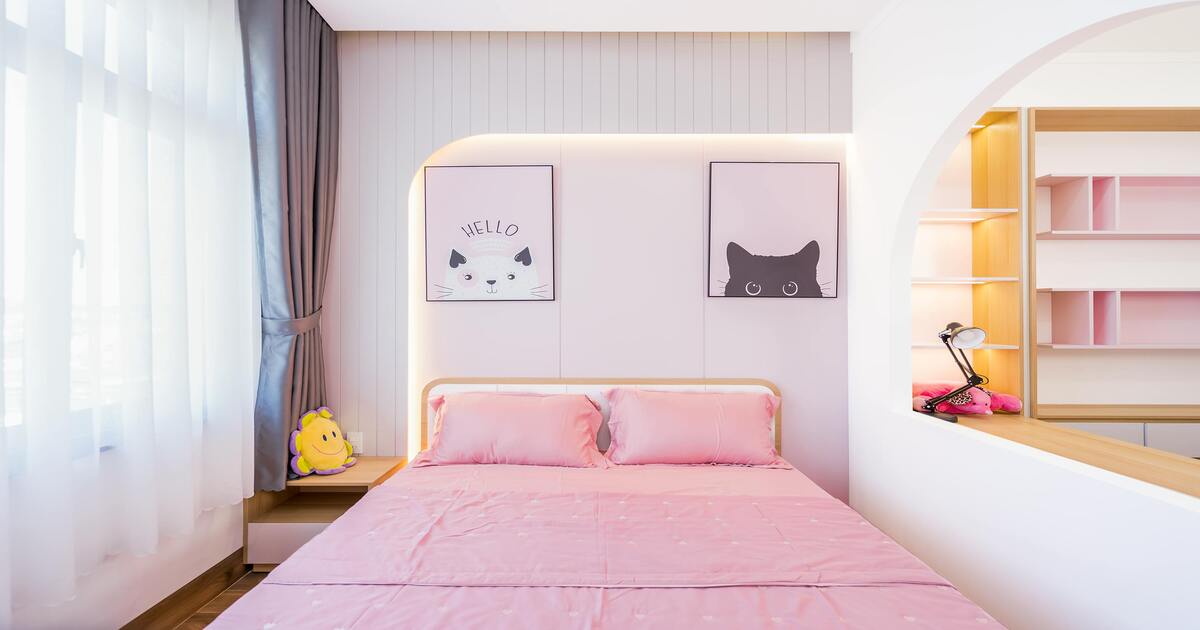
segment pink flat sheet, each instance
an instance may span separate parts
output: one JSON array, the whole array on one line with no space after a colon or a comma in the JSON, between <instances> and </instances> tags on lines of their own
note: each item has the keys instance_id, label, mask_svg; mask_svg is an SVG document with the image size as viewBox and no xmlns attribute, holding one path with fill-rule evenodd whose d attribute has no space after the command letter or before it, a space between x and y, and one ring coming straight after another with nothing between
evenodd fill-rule
<instances>
[{"instance_id":1,"label":"pink flat sheet","mask_svg":"<svg viewBox=\"0 0 1200 630\"><path fill-rule=\"evenodd\" d=\"M405 470L372 492L220 617L213 627L347 627L670 627L717 622L744 627L999 627L995 621L909 553L795 470L704 466L648 466L584 469L512 466L449 466Z\"/></svg>"}]
</instances>

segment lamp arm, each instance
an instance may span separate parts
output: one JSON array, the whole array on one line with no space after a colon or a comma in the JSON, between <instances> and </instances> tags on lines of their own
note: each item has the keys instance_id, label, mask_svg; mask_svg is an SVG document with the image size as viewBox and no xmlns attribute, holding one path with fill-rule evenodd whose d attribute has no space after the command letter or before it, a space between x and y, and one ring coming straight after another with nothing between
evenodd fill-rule
<instances>
[{"instance_id":1,"label":"lamp arm","mask_svg":"<svg viewBox=\"0 0 1200 630\"><path fill-rule=\"evenodd\" d=\"M969 362L964 366L965 355L963 355L963 361L955 354L954 349L949 343L950 336L944 334L939 336L945 346L966 380L971 381L971 375L975 373L972 368L968 373ZM959 353L962 354L962 350L960 349Z\"/></svg>"},{"instance_id":2,"label":"lamp arm","mask_svg":"<svg viewBox=\"0 0 1200 630\"><path fill-rule=\"evenodd\" d=\"M968 383L977 386L987 384L989 381L988 377L981 375L976 372L962 349L958 349L960 354L969 374L967 377Z\"/></svg>"},{"instance_id":3,"label":"lamp arm","mask_svg":"<svg viewBox=\"0 0 1200 630\"><path fill-rule=\"evenodd\" d=\"M964 351L960 347L959 353L965 366L965 370L966 374L964 374L969 380L973 377L979 378L979 375L975 371Z\"/></svg>"}]
</instances>

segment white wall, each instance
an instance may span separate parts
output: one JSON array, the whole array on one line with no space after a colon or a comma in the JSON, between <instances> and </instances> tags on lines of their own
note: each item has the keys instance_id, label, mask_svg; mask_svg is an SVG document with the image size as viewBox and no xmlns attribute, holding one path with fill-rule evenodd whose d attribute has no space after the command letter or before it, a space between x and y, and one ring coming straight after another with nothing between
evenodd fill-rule
<instances>
[{"instance_id":1,"label":"white wall","mask_svg":"<svg viewBox=\"0 0 1200 630\"><path fill-rule=\"evenodd\" d=\"M846 320L844 299L746 300L706 298L708 162L714 160L845 161L843 136L731 135L531 135L476 136L447 146L435 154L429 164L551 164L555 166L556 198L557 302L479 303L424 302L422 240L415 239L410 273L414 385L445 376L629 377L760 377L779 384L784 398L783 454L834 496L846 497ZM417 202L410 233L423 234L422 187L418 180L411 196Z\"/></svg>"},{"instance_id":2,"label":"white wall","mask_svg":"<svg viewBox=\"0 0 1200 630\"><path fill-rule=\"evenodd\" d=\"M1194 78L1200 76L1200 52L1132 52L1128 53L1077 52L1066 54L1044 66L999 99L997 106L1086 107L1108 106L1117 107L1138 107L1153 103L1159 106L1191 107L1200 102L1200 82Z\"/></svg>"},{"instance_id":3,"label":"white wall","mask_svg":"<svg viewBox=\"0 0 1200 630\"><path fill-rule=\"evenodd\" d=\"M405 335L407 324L407 195L415 171L434 150L458 138L485 133L666 133L845 132L850 126L850 60L848 33L734 33L342 32L338 36L342 125L336 225L323 323L330 402L347 432L362 431L367 454L404 453L408 404Z\"/></svg>"},{"instance_id":4,"label":"white wall","mask_svg":"<svg viewBox=\"0 0 1200 630\"><path fill-rule=\"evenodd\" d=\"M897 2L881 20L854 37L854 137L850 154L851 178L849 315L851 330L884 329L880 335L850 337L850 382L883 382L875 393L850 398L851 501L854 507L945 576L1005 624L1014 628L1146 628L1189 627L1200 614L1195 568L1199 563L1200 501L907 411L911 370L909 269L917 217L929 200L935 178L970 124L1026 73L1090 34L1077 32L1125 12L1165 4L1148 0L1062 1L1011 0L1002 11L977 2Z\"/></svg>"},{"instance_id":5,"label":"white wall","mask_svg":"<svg viewBox=\"0 0 1200 630\"><path fill-rule=\"evenodd\" d=\"M1195 107L1200 101L1200 40L1196 35L1200 27L1200 6L1189 6L1163 12L1119 26L1080 43L1069 51L1053 59L1022 80L997 101L1000 106L1083 107L1110 106L1114 107L1163 106Z\"/></svg>"}]
</instances>

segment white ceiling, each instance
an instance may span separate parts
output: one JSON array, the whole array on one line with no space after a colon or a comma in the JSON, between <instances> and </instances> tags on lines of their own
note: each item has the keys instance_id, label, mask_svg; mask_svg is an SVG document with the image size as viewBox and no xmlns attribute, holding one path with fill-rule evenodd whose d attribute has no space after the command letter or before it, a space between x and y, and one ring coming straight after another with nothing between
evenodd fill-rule
<instances>
[{"instance_id":1,"label":"white ceiling","mask_svg":"<svg viewBox=\"0 0 1200 630\"><path fill-rule=\"evenodd\" d=\"M896 0L419 0L308 0L335 30L415 30L577 31L860 31Z\"/></svg>"}]
</instances>

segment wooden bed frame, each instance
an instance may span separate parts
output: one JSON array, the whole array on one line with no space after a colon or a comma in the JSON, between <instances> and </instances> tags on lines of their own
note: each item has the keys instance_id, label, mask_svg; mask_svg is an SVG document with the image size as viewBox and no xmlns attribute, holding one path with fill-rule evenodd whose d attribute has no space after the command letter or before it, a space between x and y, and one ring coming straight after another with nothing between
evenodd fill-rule
<instances>
[{"instance_id":1,"label":"wooden bed frame","mask_svg":"<svg viewBox=\"0 0 1200 630\"><path fill-rule=\"evenodd\" d=\"M485 377L449 377L435 379L426 384L421 393L421 450L427 449L429 438L429 397L434 388L443 385L491 385L506 386L507 391L515 391L511 386L529 385L531 389L549 386L612 386L651 389L659 386L674 389L681 387L694 386L698 389L710 387L717 389L755 386L768 389L781 400L774 417L774 442L776 451L781 453L782 396L778 387L770 380L751 378L587 378Z\"/></svg>"}]
</instances>

